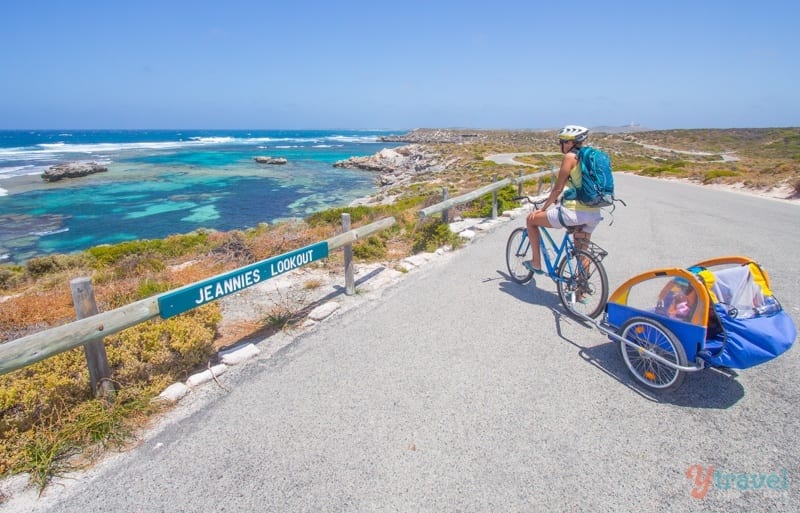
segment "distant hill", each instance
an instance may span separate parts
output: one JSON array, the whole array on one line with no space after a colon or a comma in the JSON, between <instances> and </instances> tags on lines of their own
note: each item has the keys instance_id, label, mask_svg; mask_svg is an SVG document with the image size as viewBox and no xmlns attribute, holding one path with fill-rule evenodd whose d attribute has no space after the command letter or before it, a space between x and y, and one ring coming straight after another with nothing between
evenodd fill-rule
<instances>
[{"instance_id":1,"label":"distant hill","mask_svg":"<svg viewBox=\"0 0 800 513\"><path fill-rule=\"evenodd\" d=\"M600 126L592 127L591 130L593 132L613 134L624 133L632 133L636 132L653 131L650 129L634 123L629 124L631 125L617 126Z\"/></svg>"}]
</instances>

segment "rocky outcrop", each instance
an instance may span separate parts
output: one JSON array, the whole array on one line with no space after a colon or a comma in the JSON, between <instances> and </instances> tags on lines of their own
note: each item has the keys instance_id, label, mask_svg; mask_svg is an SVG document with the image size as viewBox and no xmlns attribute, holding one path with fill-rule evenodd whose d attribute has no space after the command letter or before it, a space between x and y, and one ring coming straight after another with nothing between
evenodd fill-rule
<instances>
[{"instance_id":1,"label":"rocky outcrop","mask_svg":"<svg viewBox=\"0 0 800 513\"><path fill-rule=\"evenodd\" d=\"M253 159L258 163L278 165L282 165L287 163L287 159L282 157L276 157L258 156Z\"/></svg>"},{"instance_id":2,"label":"rocky outcrop","mask_svg":"<svg viewBox=\"0 0 800 513\"><path fill-rule=\"evenodd\" d=\"M384 149L373 155L362 157L352 157L335 163L334 167L342 168L361 169L380 173L377 183L381 186L394 185L410 181L414 176L425 173L433 173L441 171L446 167L447 163L443 161L440 155L430 152L420 145L410 145L391 149Z\"/></svg>"},{"instance_id":3,"label":"rocky outcrop","mask_svg":"<svg viewBox=\"0 0 800 513\"><path fill-rule=\"evenodd\" d=\"M453 144L466 145L480 143L504 144L515 146L537 147L543 144L551 148L555 139L555 130L494 130L460 129L415 129L405 134L379 137L380 142L398 142L418 144Z\"/></svg>"},{"instance_id":4,"label":"rocky outcrop","mask_svg":"<svg viewBox=\"0 0 800 513\"><path fill-rule=\"evenodd\" d=\"M60 164L52 166L41 175L42 179L49 182L53 182L68 178L73 178L85 176L96 173L103 172L107 172L108 168L93 162L69 162L71 163Z\"/></svg>"},{"instance_id":5,"label":"rocky outcrop","mask_svg":"<svg viewBox=\"0 0 800 513\"><path fill-rule=\"evenodd\" d=\"M401 135L383 136L378 139L382 142L405 142L418 144L433 143L458 143L473 142L481 140L487 140L488 134L486 131L450 129L415 129L410 132Z\"/></svg>"}]
</instances>

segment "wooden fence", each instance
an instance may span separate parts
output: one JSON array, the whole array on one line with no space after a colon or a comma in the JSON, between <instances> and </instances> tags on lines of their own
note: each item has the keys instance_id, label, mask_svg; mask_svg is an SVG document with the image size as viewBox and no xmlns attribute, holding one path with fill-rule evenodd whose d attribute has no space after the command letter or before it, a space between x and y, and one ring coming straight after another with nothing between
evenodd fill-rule
<instances>
[{"instance_id":1,"label":"wooden fence","mask_svg":"<svg viewBox=\"0 0 800 513\"><path fill-rule=\"evenodd\" d=\"M477 189L463 195L448 199L448 193L447 188L443 189L443 201L434 205L424 208L419 211L419 216L423 218L441 212L443 216L443 220L447 221L447 211L455 206L474 201L487 194L493 193L493 218L497 218L497 191L509 185L518 185L518 195L522 196L522 187L523 183L538 180L537 195L541 193L547 183L551 188L555 181L555 170L547 170L523 176L521 169L517 178L507 178L498 181L496 174L492 184Z\"/></svg>"},{"instance_id":2,"label":"wooden fence","mask_svg":"<svg viewBox=\"0 0 800 513\"><path fill-rule=\"evenodd\" d=\"M113 310L97 313L89 278L77 278L71 282L72 292L78 320L26 336L0 345L0 375L19 369L83 344L86 351L93 391L98 392L98 388L108 376L108 366L102 341L104 337L159 316L165 316L159 307L164 298L179 291L234 275L236 270L204 281L141 300ZM349 214L343 214L342 223L349 229L323 242L329 250L350 247L354 242L392 226L396 221L391 217L351 230ZM351 252L345 252L345 272L353 273ZM346 279L346 294L354 293L352 276ZM268 260L279 261L280 256ZM243 289L240 287L230 293Z\"/></svg>"},{"instance_id":3,"label":"wooden fence","mask_svg":"<svg viewBox=\"0 0 800 513\"><path fill-rule=\"evenodd\" d=\"M342 214L343 233L317 244L281 255L171 291L144 299L110 311L98 313L90 278L78 278L71 281L72 294L78 320L23 337L0 345L0 375L22 368L81 345L85 350L92 389L96 395L105 392L110 373L102 338L159 316L165 318L224 296L315 260L319 257L327 257L329 251L344 247L345 291L349 296L355 292L352 260L352 243L394 225L396 221L391 217L351 230L349 214ZM443 201L419 211L419 216L424 218L440 212L446 223L448 209L477 199L493 192L493 218L497 216L497 191L511 184L518 184L518 194L522 196L522 183L538 180L538 195L546 182L553 183L555 171L549 170L523 176L520 170L518 178L508 178L498 181L496 175L493 183L460 196L448 199L448 190L443 188ZM185 296L200 294L198 298L189 299ZM292 264L280 267L285 261ZM279 272L273 272L276 264ZM222 290L219 295L214 290Z\"/></svg>"}]
</instances>

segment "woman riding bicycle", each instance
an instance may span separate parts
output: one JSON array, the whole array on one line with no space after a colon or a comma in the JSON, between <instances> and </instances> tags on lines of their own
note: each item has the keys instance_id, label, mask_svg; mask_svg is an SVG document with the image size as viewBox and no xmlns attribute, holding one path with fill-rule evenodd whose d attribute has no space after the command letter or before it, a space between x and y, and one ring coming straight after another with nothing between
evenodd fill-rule
<instances>
[{"instance_id":1,"label":"woman riding bicycle","mask_svg":"<svg viewBox=\"0 0 800 513\"><path fill-rule=\"evenodd\" d=\"M539 249L540 232L537 227L565 228L571 226L583 226L580 230L573 233L575 249L589 250L591 233L602 219L600 208L588 206L577 200L562 200L561 205L556 205L567 181L571 181L572 187L579 189L581 184L581 172L578 152L581 146L586 142L589 132L587 128L575 125L567 125L559 131L558 136L561 151L564 155L556 181L547 199L541 208L530 213L526 220L528 236L530 240L532 251L532 261L522 264L529 270L537 274L543 274Z\"/></svg>"}]
</instances>

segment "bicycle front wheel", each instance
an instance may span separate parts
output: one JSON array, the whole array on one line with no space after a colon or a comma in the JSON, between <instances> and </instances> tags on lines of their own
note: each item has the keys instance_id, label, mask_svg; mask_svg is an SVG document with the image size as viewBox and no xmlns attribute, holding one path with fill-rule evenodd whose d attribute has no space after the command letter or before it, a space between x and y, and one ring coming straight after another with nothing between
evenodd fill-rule
<instances>
[{"instance_id":1,"label":"bicycle front wheel","mask_svg":"<svg viewBox=\"0 0 800 513\"><path fill-rule=\"evenodd\" d=\"M507 243L506 258L507 267L511 278L514 282L522 284L526 283L531 280L533 273L523 266L523 262L527 260L531 260L531 253L530 242L525 228L519 227L512 231Z\"/></svg>"},{"instance_id":2,"label":"bicycle front wheel","mask_svg":"<svg viewBox=\"0 0 800 513\"><path fill-rule=\"evenodd\" d=\"M592 318L599 316L604 310L609 294L607 274L600 260L593 254L580 250L576 250L562 259L558 268L557 286L560 299L567 312L573 315L579 313ZM580 316L574 315L580 320Z\"/></svg>"}]
</instances>

